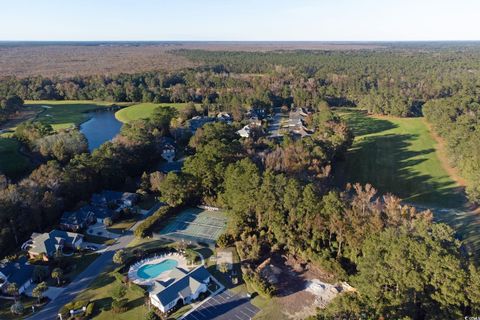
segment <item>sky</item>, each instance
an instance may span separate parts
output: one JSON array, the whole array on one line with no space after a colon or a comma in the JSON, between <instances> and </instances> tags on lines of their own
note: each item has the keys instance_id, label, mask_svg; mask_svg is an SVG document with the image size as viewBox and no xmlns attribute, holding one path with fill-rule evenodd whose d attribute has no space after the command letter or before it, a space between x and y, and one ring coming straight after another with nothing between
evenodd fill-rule
<instances>
[{"instance_id":1,"label":"sky","mask_svg":"<svg viewBox=\"0 0 480 320\"><path fill-rule=\"evenodd\" d=\"M196 0L0 0L0 40L7 41L27 40L98 41L110 40L155 41L347 41L409 41L432 40L480 40L480 0L474 0Z\"/></svg>"}]
</instances>

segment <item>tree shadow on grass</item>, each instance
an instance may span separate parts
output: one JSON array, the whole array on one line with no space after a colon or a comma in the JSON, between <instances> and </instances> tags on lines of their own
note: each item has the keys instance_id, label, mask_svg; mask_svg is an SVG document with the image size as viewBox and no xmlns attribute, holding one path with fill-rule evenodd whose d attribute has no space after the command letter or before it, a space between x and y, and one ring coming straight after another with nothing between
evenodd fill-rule
<instances>
[{"instance_id":1,"label":"tree shadow on grass","mask_svg":"<svg viewBox=\"0 0 480 320\"><path fill-rule=\"evenodd\" d=\"M464 196L452 180L448 176L442 177L433 177L427 174L423 174L418 171L416 166L430 159L434 149L427 149L419 151L409 150L410 143L419 137L413 134L389 135L365 137L356 142L355 147L350 150L344 162L338 164L334 172L336 183L341 188L348 182L365 184L370 183L382 193L393 193L408 202L454 208L462 206L465 202Z\"/></svg>"},{"instance_id":2,"label":"tree shadow on grass","mask_svg":"<svg viewBox=\"0 0 480 320\"><path fill-rule=\"evenodd\" d=\"M114 276L113 276L109 273L105 273L101 275L90 285L89 290L94 290L100 288L102 288L110 284L116 280Z\"/></svg>"},{"instance_id":3,"label":"tree shadow on grass","mask_svg":"<svg viewBox=\"0 0 480 320\"><path fill-rule=\"evenodd\" d=\"M128 310L131 310L141 306L145 304L145 297L141 297L134 300L128 302L127 305Z\"/></svg>"},{"instance_id":4,"label":"tree shadow on grass","mask_svg":"<svg viewBox=\"0 0 480 320\"><path fill-rule=\"evenodd\" d=\"M356 137L371 134L377 133L397 128L399 126L389 121L371 117L369 117L366 111L360 110L356 110L354 111L350 111L342 115L342 118L347 122L349 127L353 132Z\"/></svg>"},{"instance_id":5,"label":"tree shadow on grass","mask_svg":"<svg viewBox=\"0 0 480 320\"><path fill-rule=\"evenodd\" d=\"M97 316L102 312L110 311L111 310L111 306L113 299L110 297L105 297L107 298L103 298L92 301L95 305L93 315L92 313L93 318Z\"/></svg>"}]
</instances>

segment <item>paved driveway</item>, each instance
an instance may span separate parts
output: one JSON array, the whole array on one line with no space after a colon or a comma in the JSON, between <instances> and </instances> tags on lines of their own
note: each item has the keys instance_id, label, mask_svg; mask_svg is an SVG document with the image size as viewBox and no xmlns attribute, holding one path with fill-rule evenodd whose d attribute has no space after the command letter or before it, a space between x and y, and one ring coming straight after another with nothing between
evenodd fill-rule
<instances>
[{"instance_id":1,"label":"paved driveway","mask_svg":"<svg viewBox=\"0 0 480 320\"><path fill-rule=\"evenodd\" d=\"M208 320L212 319L219 320L251 320L260 310L251 304L248 297L241 295L234 295L231 291L227 290L222 293L211 298L185 317L182 320Z\"/></svg>"}]
</instances>

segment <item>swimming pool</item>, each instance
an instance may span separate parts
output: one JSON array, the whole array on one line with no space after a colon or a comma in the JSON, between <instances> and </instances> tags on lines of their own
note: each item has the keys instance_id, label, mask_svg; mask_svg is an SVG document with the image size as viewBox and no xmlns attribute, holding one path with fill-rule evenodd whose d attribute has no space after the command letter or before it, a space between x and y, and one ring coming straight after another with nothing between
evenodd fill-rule
<instances>
[{"instance_id":1,"label":"swimming pool","mask_svg":"<svg viewBox=\"0 0 480 320\"><path fill-rule=\"evenodd\" d=\"M148 264L144 265L138 269L137 273L138 277L142 278L143 279L150 279L158 277L158 276L164 272L168 271L178 266L178 261L176 260L171 259L167 259L155 264Z\"/></svg>"}]
</instances>

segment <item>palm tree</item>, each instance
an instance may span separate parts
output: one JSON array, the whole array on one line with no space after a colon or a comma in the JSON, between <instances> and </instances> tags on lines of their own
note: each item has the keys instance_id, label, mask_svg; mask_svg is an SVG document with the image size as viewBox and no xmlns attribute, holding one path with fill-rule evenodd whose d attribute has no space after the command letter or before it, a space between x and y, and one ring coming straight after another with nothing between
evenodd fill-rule
<instances>
[{"instance_id":1,"label":"palm tree","mask_svg":"<svg viewBox=\"0 0 480 320\"><path fill-rule=\"evenodd\" d=\"M51 276L52 278L57 279L58 285L60 285L60 282L63 276L63 270L60 268L56 268L52 270Z\"/></svg>"},{"instance_id":2,"label":"palm tree","mask_svg":"<svg viewBox=\"0 0 480 320\"><path fill-rule=\"evenodd\" d=\"M125 251L123 250L120 250L116 251L113 257L113 262L120 265L124 263L125 263L126 255Z\"/></svg>"},{"instance_id":3,"label":"palm tree","mask_svg":"<svg viewBox=\"0 0 480 320\"><path fill-rule=\"evenodd\" d=\"M45 282L41 282L33 289L32 294L35 298L36 296L38 300L38 303L40 303L43 297L43 294L48 288L47 284Z\"/></svg>"},{"instance_id":4,"label":"palm tree","mask_svg":"<svg viewBox=\"0 0 480 320\"><path fill-rule=\"evenodd\" d=\"M7 288L7 293L15 298L15 302L17 302L17 298L19 294L19 290L17 284L15 283L10 283Z\"/></svg>"}]
</instances>

